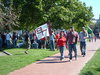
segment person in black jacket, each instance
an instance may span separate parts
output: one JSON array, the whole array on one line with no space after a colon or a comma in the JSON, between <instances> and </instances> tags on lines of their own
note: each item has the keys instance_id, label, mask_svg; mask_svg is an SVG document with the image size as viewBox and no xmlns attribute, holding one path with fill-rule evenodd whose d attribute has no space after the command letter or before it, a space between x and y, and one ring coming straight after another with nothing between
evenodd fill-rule
<instances>
[{"instance_id":1,"label":"person in black jacket","mask_svg":"<svg viewBox=\"0 0 100 75\"><path fill-rule=\"evenodd\" d=\"M2 49L2 42L1 31L0 34L0 52Z\"/></svg>"},{"instance_id":2,"label":"person in black jacket","mask_svg":"<svg viewBox=\"0 0 100 75\"><path fill-rule=\"evenodd\" d=\"M16 32L13 32L12 39L12 43L14 48L16 48L17 37Z\"/></svg>"},{"instance_id":3,"label":"person in black jacket","mask_svg":"<svg viewBox=\"0 0 100 75\"><path fill-rule=\"evenodd\" d=\"M31 47L31 41L29 35L29 34L30 33L26 32L24 37L25 39L26 50L25 53L28 54L28 49L32 48Z\"/></svg>"}]
</instances>

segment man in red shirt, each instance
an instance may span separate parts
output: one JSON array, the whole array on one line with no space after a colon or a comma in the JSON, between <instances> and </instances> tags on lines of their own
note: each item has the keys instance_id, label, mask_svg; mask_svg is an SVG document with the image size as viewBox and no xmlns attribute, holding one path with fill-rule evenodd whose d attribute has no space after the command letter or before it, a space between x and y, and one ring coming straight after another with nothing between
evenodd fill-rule
<instances>
[{"instance_id":1,"label":"man in red shirt","mask_svg":"<svg viewBox=\"0 0 100 75\"><path fill-rule=\"evenodd\" d=\"M69 61L73 60L72 59L72 51L74 51L75 55L75 59L77 59L77 52L76 45L79 37L78 33L74 30L74 27L71 27L70 30L67 35L67 42L69 50L69 58L70 60Z\"/></svg>"},{"instance_id":2,"label":"man in red shirt","mask_svg":"<svg viewBox=\"0 0 100 75\"><path fill-rule=\"evenodd\" d=\"M41 39L41 47L42 49L46 49L46 37L45 37Z\"/></svg>"}]
</instances>

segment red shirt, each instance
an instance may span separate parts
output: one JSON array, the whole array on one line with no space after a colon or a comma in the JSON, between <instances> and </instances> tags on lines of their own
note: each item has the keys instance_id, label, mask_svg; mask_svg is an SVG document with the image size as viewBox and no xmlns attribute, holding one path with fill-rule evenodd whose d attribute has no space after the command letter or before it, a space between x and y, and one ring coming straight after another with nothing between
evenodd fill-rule
<instances>
[{"instance_id":1,"label":"red shirt","mask_svg":"<svg viewBox=\"0 0 100 75\"><path fill-rule=\"evenodd\" d=\"M42 40L46 40L45 36L44 38L40 39Z\"/></svg>"},{"instance_id":2,"label":"red shirt","mask_svg":"<svg viewBox=\"0 0 100 75\"><path fill-rule=\"evenodd\" d=\"M62 37L58 39L58 45L59 47L64 46L65 46L66 42L66 38L64 37Z\"/></svg>"}]
</instances>

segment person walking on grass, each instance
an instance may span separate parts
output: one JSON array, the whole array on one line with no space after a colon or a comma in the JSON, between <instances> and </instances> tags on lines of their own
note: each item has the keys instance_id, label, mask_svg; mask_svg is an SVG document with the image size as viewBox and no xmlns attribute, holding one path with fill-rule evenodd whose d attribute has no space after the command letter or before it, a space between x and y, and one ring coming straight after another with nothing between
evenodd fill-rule
<instances>
[{"instance_id":1,"label":"person walking on grass","mask_svg":"<svg viewBox=\"0 0 100 75\"><path fill-rule=\"evenodd\" d=\"M66 44L66 39L64 35L64 32L62 30L60 33L60 36L58 40L58 46L60 51L61 57L60 55L60 60L64 59L64 48Z\"/></svg>"},{"instance_id":2,"label":"person walking on grass","mask_svg":"<svg viewBox=\"0 0 100 75\"><path fill-rule=\"evenodd\" d=\"M88 38L88 34L84 27L82 27L82 30L79 35L80 45L81 55L83 55L83 58L86 54L86 39Z\"/></svg>"},{"instance_id":3,"label":"person walking on grass","mask_svg":"<svg viewBox=\"0 0 100 75\"><path fill-rule=\"evenodd\" d=\"M28 54L28 50L31 48L31 41L29 35L29 33L27 31L24 36L25 37L25 41L26 49L25 53Z\"/></svg>"},{"instance_id":4,"label":"person walking on grass","mask_svg":"<svg viewBox=\"0 0 100 75\"><path fill-rule=\"evenodd\" d=\"M71 27L69 32L68 33L66 39L67 37L67 42L69 50L69 58L70 60L68 61L72 61L72 51L74 51L74 55L75 53L74 57L75 55L75 61L77 58L77 54L76 43L77 45L79 35L78 34L74 29L74 27Z\"/></svg>"}]
</instances>

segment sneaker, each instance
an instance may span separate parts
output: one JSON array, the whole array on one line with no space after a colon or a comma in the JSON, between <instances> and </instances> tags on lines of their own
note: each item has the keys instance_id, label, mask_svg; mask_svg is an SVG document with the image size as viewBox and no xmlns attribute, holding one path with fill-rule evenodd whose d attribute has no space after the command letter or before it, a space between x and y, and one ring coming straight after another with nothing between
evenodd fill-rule
<instances>
[{"instance_id":1,"label":"sneaker","mask_svg":"<svg viewBox=\"0 0 100 75\"><path fill-rule=\"evenodd\" d=\"M59 59L62 61L62 58Z\"/></svg>"},{"instance_id":2,"label":"sneaker","mask_svg":"<svg viewBox=\"0 0 100 75\"><path fill-rule=\"evenodd\" d=\"M83 57L85 57L86 53L85 54L84 52Z\"/></svg>"},{"instance_id":3,"label":"sneaker","mask_svg":"<svg viewBox=\"0 0 100 75\"><path fill-rule=\"evenodd\" d=\"M82 56L85 57L85 55Z\"/></svg>"},{"instance_id":4,"label":"sneaker","mask_svg":"<svg viewBox=\"0 0 100 75\"><path fill-rule=\"evenodd\" d=\"M70 59L69 62L72 62L72 59Z\"/></svg>"}]
</instances>

